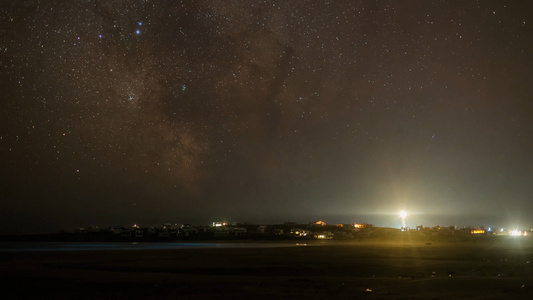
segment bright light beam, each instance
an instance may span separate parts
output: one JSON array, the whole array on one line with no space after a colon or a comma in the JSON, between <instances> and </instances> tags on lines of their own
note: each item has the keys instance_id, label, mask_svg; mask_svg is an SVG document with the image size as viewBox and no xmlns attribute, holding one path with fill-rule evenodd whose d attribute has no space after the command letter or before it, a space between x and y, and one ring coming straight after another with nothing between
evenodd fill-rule
<instances>
[{"instance_id":1,"label":"bright light beam","mask_svg":"<svg viewBox=\"0 0 533 300\"><path fill-rule=\"evenodd\" d=\"M402 225L401 229L403 230L406 229L406 222L407 212L404 210L403 209L400 213L400 216L402 221Z\"/></svg>"}]
</instances>

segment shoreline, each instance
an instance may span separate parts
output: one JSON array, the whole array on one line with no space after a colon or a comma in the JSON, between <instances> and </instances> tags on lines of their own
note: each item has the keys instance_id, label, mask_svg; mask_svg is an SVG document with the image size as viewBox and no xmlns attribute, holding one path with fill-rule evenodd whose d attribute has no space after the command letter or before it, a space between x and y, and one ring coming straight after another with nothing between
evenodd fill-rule
<instances>
[{"instance_id":1,"label":"shoreline","mask_svg":"<svg viewBox=\"0 0 533 300\"><path fill-rule=\"evenodd\" d=\"M267 248L282 247L305 246L316 246L321 244L317 241L312 241L305 243L286 240L282 241L228 240L220 240L182 241L172 241L166 242L162 241L140 242L76 242L57 242L53 241L49 242L36 242L32 241L14 242L0 242L0 253L5 252L52 252L57 251L61 252L78 251L138 251L161 250L211 249L234 248Z\"/></svg>"}]
</instances>

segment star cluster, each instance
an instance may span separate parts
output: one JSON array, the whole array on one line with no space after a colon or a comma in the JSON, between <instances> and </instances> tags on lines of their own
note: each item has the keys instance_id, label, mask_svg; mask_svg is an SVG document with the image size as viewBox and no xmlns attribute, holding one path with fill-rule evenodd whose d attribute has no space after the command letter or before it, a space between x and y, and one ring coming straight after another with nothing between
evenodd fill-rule
<instances>
[{"instance_id":1,"label":"star cluster","mask_svg":"<svg viewBox=\"0 0 533 300\"><path fill-rule=\"evenodd\" d=\"M407 205L423 213L443 216L466 212L492 216L505 209L501 203L513 203L509 215L523 210L531 196L533 112L531 102L532 54L531 5L528 1L406 1L244 1L6 1L0 5L0 74L2 106L0 118L0 162L3 167L1 188L3 226L13 231L24 223L54 228L82 222L91 223L202 221L223 218L258 221L329 216L337 222L351 222L356 216L370 218Z\"/></svg>"}]
</instances>

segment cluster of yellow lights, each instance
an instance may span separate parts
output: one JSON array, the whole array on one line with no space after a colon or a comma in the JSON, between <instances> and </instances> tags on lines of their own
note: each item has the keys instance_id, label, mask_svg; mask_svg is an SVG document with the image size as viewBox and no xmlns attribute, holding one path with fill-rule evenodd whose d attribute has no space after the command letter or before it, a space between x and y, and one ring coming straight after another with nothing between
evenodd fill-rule
<instances>
[{"instance_id":1,"label":"cluster of yellow lights","mask_svg":"<svg viewBox=\"0 0 533 300\"><path fill-rule=\"evenodd\" d=\"M528 236L530 233L527 231L514 230L510 230L506 233L502 230L500 231L500 235L520 236ZM471 234L484 234L487 232L483 229L473 229L472 231L471 229Z\"/></svg>"}]
</instances>

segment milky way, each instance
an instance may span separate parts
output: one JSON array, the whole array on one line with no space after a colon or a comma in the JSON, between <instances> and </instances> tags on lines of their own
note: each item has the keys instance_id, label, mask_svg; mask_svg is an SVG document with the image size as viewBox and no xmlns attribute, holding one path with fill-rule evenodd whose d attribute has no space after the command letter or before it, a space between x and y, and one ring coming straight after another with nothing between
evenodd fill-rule
<instances>
[{"instance_id":1,"label":"milky way","mask_svg":"<svg viewBox=\"0 0 533 300\"><path fill-rule=\"evenodd\" d=\"M531 207L533 168L533 107L531 103L532 54L531 4L527 1L411 1L404 3L381 1L145 1L4 1L0 6L0 73L2 101L0 136L2 175L1 208L3 232L31 231L37 227L52 229L78 225L181 222L202 222L221 219L239 221L278 222L290 219L305 222L318 218L333 222L395 222L389 215L406 208L420 222L469 225L468 214L480 217L474 222L497 222L530 226L533 218L523 212Z\"/></svg>"}]
</instances>

